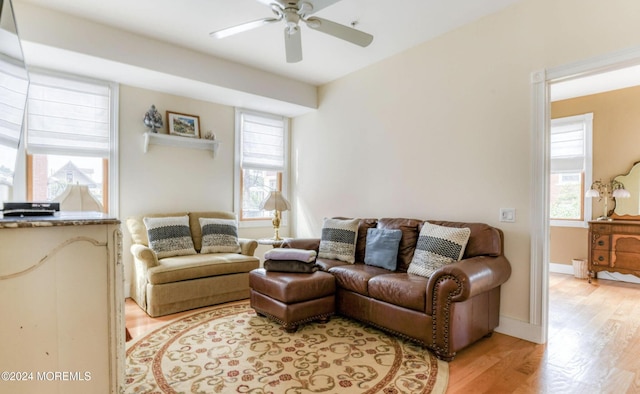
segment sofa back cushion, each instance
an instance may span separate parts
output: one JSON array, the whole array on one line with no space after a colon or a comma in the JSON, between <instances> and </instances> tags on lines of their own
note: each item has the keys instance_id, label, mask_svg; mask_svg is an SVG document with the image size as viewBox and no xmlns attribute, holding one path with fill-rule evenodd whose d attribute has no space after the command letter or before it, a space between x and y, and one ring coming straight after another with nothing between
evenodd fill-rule
<instances>
[{"instance_id":1,"label":"sofa back cushion","mask_svg":"<svg viewBox=\"0 0 640 394\"><path fill-rule=\"evenodd\" d=\"M187 212L178 212L176 213L152 214L141 216L134 216L127 218L126 223L130 234L132 238L132 242L135 244L140 244L145 246L149 246L149 240L147 234L147 229L142 218L147 217L155 218L153 217L173 217L184 216L188 214Z\"/></svg>"},{"instance_id":2,"label":"sofa back cushion","mask_svg":"<svg viewBox=\"0 0 640 394\"><path fill-rule=\"evenodd\" d=\"M503 254L503 234L501 230L484 223L475 223L455 222L430 220L427 222L434 224L444 226L462 228L469 228L471 232L462 258L464 259L479 256L499 256ZM422 223L419 227L422 229Z\"/></svg>"},{"instance_id":3,"label":"sofa back cushion","mask_svg":"<svg viewBox=\"0 0 640 394\"><path fill-rule=\"evenodd\" d=\"M207 211L205 212L189 212L189 218L191 233L193 241L196 251L200 252L202 247L202 231L199 218L231 219L236 220L236 216L233 212L223 211Z\"/></svg>"},{"instance_id":4,"label":"sofa back cushion","mask_svg":"<svg viewBox=\"0 0 640 394\"><path fill-rule=\"evenodd\" d=\"M416 219L396 218L383 218L378 220L377 227L383 229L401 229L402 235L399 246L398 255L398 262L396 270L398 272L406 272L412 260L419 235L419 229L424 221Z\"/></svg>"}]
</instances>

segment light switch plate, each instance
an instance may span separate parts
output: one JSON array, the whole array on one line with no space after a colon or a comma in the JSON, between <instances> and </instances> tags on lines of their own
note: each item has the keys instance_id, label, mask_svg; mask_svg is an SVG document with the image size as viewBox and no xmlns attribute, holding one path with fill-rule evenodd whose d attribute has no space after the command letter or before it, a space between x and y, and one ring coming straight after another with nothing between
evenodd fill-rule
<instances>
[{"instance_id":1,"label":"light switch plate","mask_svg":"<svg viewBox=\"0 0 640 394\"><path fill-rule=\"evenodd\" d=\"M515 222L516 220L516 212L515 208L501 208L500 211L500 219L498 219L502 222Z\"/></svg>"}]
</instances>

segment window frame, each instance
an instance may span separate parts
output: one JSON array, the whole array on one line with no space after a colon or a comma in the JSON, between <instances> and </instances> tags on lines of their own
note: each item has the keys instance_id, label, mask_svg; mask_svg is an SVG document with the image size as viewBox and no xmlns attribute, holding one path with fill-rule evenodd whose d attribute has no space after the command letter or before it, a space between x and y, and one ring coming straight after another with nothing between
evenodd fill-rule
<instances>
[{"instance_id":1,"label":"window frame","mask_svg":"<svg viewBox=\"0 0 640 394\"><path fill-rule=\"evenodd\" d=\"M63 79L67 79L92 84L107 86L109 90L109 150L108 157L102 157L103 177L103 205L104 213L117 217L119 210L119 202L117 197L119 193L119 127L119 121L119 84L115 82L95 79L61 72L38 68L32 68L29 72L49 75ZM20 144L27 149L23 149L18 153L25 164L24 174L25 192L27 199L31 199L33 195L33 191L32 180L33 176L32 155L28 151L28 146ZM23 141L29 141L25 137L28 132L28 101L25 113L25 125L23 129ZM47 154L56 155L61 153L54 151L39 154Z\"/></svg>"},{"instance_id":2,"label":"window frame","mask_svg":"<svg viewBox=\"0 0 640 394\"><path fill-rule=\"evenodd\" d=\"M289 139L290 119L284 116L273 114L242 108L235 108L235 147L234 170L234 210L237 214L239 227L243 228L256 227L272 227L272 217L260 218L242 218L243 179L243 169L241 168L242 158L242 114L250 114L256 116L261 116L274 119L275 118L282 119L283 123L284 139L284 166L282 172L279 171L278 182L281 191L286 198L288 198L288 189L290 155L289 148ZM282 212L281 223L281 227L288 226L288 212ZM251 169L256 169L273 170L273 168L262 168L258 166L252 166Z\"/></svg>"},{"instance_id":3,"label":"window frame","mask_svg":"<svg viewBox=\"0 0 640 394\"><path fill-rule=\"evenodd\" d=\"M584 168L581 187L582 191L582 219L554 219L548 218L551 227L563 227L588 228L588 222L592 220L592 201L586 198L585 194L591 186L593 178L593 113L587 113L583 114L551 119L550 126L550 131L555 123L573 123L582 122L584 126ZM550 174L553 174L550 168Z\"/></svg>"}]
</instances>

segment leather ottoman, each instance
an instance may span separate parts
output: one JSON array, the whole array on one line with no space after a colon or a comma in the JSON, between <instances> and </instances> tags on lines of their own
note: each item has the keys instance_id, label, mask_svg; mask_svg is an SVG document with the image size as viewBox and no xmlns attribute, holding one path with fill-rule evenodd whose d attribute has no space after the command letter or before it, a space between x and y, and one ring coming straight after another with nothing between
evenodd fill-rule
<instances>
[{"instance_id":1,"label":"leather ottoman","mask_svg":"<svg viewBox=\"0 0 640 394\"><path fill-rule=\"evenodd\" d=\"M267 271L263 268L253 269L249 274L250 306L259 314L270 318L281 324L287 332L295 332L300 324L316 320L326 322L335 311L335 277L327 272L319 271L312 273L292 273Z\"/></svg>"}]
</instances>

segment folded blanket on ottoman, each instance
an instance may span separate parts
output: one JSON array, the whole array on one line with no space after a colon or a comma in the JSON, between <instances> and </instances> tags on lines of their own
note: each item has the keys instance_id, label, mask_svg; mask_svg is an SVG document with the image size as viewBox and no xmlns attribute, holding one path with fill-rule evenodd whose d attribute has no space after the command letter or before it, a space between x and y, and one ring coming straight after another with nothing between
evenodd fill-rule
<instances>
[{"instance_id":1,"label":"folded blanket on ottoman","mask_svg":"<svg viewBox=\"0 0 640 394\"><path fill-rule=\"evenodd\" d=\"M264 260L295 260L305 262L311 262L315 261L316 257L316 250L309 250L289 248L275 248L268 251L264 254Z\"/></svg>"},{"instance_id":2,"label":"folded blanket on ottoman","mask_svg":"<svg viewBox=\"0 0 640 394\"><path fill-rule=\"evenodd\" d=\"M318 270L320 266L314 263L309 263L296 260L265 260L264 267L266 271L282 272L299 273L312 273Z\"/></svg>"}]
</instances>

